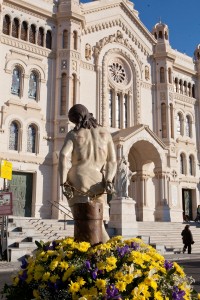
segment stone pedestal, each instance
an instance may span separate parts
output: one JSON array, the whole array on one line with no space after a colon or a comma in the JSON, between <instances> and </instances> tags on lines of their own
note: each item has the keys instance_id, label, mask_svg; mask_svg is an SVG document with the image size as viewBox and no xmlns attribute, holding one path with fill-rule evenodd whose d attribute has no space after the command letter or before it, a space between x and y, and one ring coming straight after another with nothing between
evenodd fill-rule
<instances>
[{"instance_id":1,"label":"stone pedestal","mask_svg":"<svg viewBox=\"0 0 200 300\"><path fill-rule=\"evenodd\" d=\"M134 237L138 235L138 228L136 220L135 207L135 205L136 201L131 198L121 197L120 197L112 200L111 199L110 206L110 220L108 224L108 228L114 228L117 235L121 235L124 237Z\"/></svg>"},{"instance_id":2,"label":"stone pedestal","mask_svg":"<svg viewBox=\"0 0 200 300\"><path fill-rule=\"evenodd\" d=\"M90 202L74 204L73 208L74 224L74 236L75 240L79 242L84 242L82 241L88 242L92 245L102 243L103 238L102 237L102 233L103 211L103 204L101 203L97 203L93 201Z\"/></svg>"}]
</instances>

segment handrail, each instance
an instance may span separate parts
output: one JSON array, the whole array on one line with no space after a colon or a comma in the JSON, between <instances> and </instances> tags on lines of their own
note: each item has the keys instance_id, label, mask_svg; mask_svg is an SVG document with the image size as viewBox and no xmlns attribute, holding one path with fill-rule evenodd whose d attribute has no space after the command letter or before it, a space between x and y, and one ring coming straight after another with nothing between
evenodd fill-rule
<instances>
[{"instance_id":1,"label":"handrail","mask_svg":"<svg viewBox=\"0 0 200 300\"><path fill-rule=\"evenodd\" d=\"M70 213L71 213L71 209L70 211L68 208L61 204L57 201L54 200L54 202L58 204L65 209ZM74 218L72 217L71 217L72 219Z\"/></svg>"},{"instance_id":2,"label":"handrail","mask_svg":"<svg viewBox=\"0 0 200 300\"><path fill-rule=\"evenodd\" d=\"M53 205L55 207L64 214L64 230L66 230L66 214L69 218L73 219L73 217L68 214L69 213L64 212L61 208L56 205L55 206L55 202L54 204L53 202L48 200L49 204L50 202L52 206ZM57 203L60 203L58 202L54 201ZM60 204L62 206L65 208L64 206ZM67 208L66 209L69 211Z\"/></svg>"},{"instance_id":3,"label":"handrail","mask_svg":"<svg viewBox=\"0 0 200 300\"><path fill-rule=\"evenodd\" d=\"M6 257L7 261L9 261L9 257L8 244L8 216L2 216L1 233L1 259L3 259L4 253L6 249Z\"/></svg>"}]
</instances>

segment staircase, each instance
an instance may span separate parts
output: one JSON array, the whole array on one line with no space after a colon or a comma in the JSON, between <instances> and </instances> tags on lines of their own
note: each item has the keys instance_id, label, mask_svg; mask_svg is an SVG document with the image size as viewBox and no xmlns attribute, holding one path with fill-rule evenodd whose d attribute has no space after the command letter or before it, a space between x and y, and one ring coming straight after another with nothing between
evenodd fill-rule
<instances>
[{"instance_id":1,"label":"staircase","mask_svg":"<svg viewBox=\"0 0 200 300\"><path fill-rule=\"evenodd\" d=\"M10 261L17 261L21 259L25 255L30 255L33 250L37 248L35 241L41 241L41 240L45 242L63 238L67 236L73 236L74 230L73 221L66 221L64 226L64 220L45 219L41 219L20 217L15 217L13 216L8 218L8 250L7 254Z\"/></svg>"},{"instance_id":2,"label":"staircase","mask_svg":"<svg viewBox=\"0 0 200 300\"><path fill-rule=\"evenodd\" d=\"M200 253L200 224L192 221L188 223L185 222L181 223L170 222L172 223L164 222L138 222L138 235L145 238L150 236L150 242L156 249L160 247L164 249L164 253L179 253L183 248L182 238L181 233L185 226L185 225L190 224L190 229L193 235L193 238L195 242L192 246L192 253Z\"/></svg>"},{"instance_id":3,"label":"staircase","mask_svg":"<svg viewBox=\"0 0 200 300\"><path fill-rule=\"evenodd\" d=\"M35 241L43 241L45 242L63 238L67 236L73 236L74 232L74 228L73 221L67 221L64 228L64 220L44 219L18 217L10 216L8 222L8 257L10 261L18 261L25 255L30 255L36 248ZM195 243L192 247L192 253L200 253L200 223L191 222L189 223L148 222L138 222L138 235L142 238L145 243L149 243L157 249L161 253L179 253L183 247L181 233L186 224L190 224L190 228L192 232ZM109 231L110 235L114 235L114 230L111 234Z\"/></svg>"}]
</instances>

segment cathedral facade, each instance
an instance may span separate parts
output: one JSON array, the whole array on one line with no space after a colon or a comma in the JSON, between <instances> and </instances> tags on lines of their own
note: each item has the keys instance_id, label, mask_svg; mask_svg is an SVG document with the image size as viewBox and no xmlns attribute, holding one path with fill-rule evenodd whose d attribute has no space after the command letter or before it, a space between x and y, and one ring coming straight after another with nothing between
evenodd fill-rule
<instances>
[{"instance_id":1,"label":"cathedral facade","mask_svg":"<svg viewBox=\"0 0 200 300\"><path fill-rule=\"evenodd\" d=\"M138 11L134 7L134 3L128 0L99 0L81 4L78 0L0 0L0 49L1 53L0 66L1 85L0 94L0 158L13 164L13 176L11 181L6 182L13 194L13 213L16 215L46 218L61 218L60 212L52 204L55 200L58 205L67 206L66 201L61 193L58 170L58 156L67 132L73 128L68 119L68 112L71 106L77 103L84 104L95 117L101 125L108 127L113 137L118 161L124 158L128 161L130 169L133 173L129 188L129 197L136 201L136 221L182 221L185 214L194 220L196 213L196 208L200 201L199 197L200 105L200 45L194 51L194 57L190 57L171 48L168 26L160 22L150 32L140 20Z\"/></svg>"}]
</instances>

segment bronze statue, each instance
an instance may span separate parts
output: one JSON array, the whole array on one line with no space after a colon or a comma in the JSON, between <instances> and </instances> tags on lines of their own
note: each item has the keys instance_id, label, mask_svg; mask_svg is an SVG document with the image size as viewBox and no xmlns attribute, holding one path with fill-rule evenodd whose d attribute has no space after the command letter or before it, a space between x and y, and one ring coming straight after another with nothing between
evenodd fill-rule
<instances>
[{"instance_id":1,"label":"bronze statue","mask_svg":"<svg viewBox=\"0 0 200 300\"><path fill-rule=\"evenodd\" d=\"M113 179L115 175L117 166L115 150L111 135L104 127L101 127L91 113L89 113L86 107L80 104L76 104L70 109L68 114L69 120L75 124L75 128L67 133L64 144L60 152L59 164L60 180L63 192L67 199L73 215L74 215L74 206L79 203L90 203L92 202L106 204L106 193L112 193L113 189ZM106 242L109 238L104 226L102 228L103 242Z\"/></svg>"}]
</instances>

